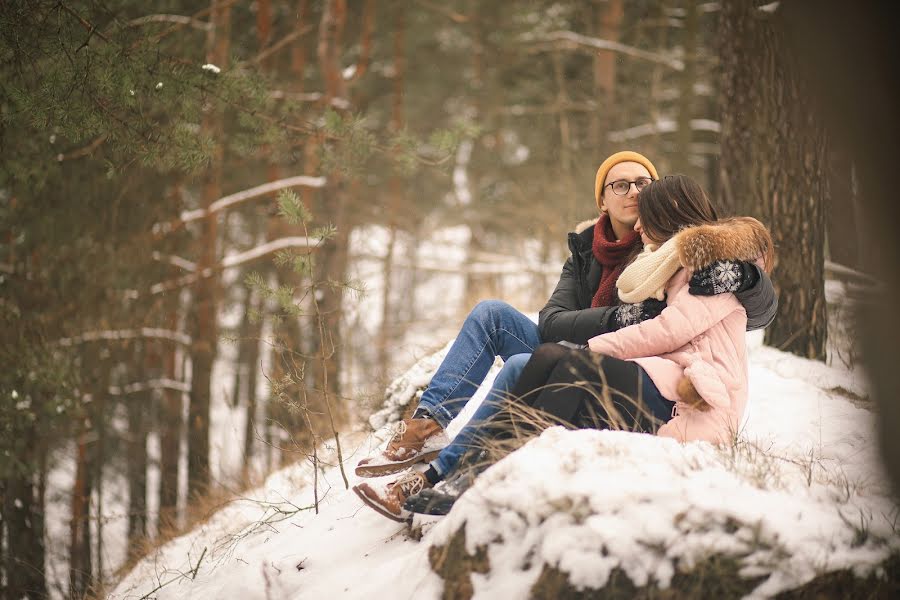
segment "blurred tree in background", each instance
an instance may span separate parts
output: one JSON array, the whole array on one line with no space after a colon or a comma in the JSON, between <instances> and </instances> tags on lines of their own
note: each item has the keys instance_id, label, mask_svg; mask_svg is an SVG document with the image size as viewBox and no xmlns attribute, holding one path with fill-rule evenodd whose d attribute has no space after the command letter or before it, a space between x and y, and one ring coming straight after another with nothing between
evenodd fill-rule
<instances>
[{"instance_id":1,"label":"blurred tree in background","mask_svg":"<svg viewBox=\"0 0 900 600\"><path fill-rule=\"evenodd\" d=\"M649 155L662 173L684 172L698 179L728 209L762 216L787 252L825 239L821 206L786 220L772 198L820 198L823 155L813 122L798 141L768 133L797 127L801 107L784 73L765 70L781 53L752 24L763 23L756 3L632 0L478 2L470 0L276 0L236 1L31 0L0 3L0 315L2 319L0 390L0 584L6 597L81 596L100 589L124 559L104 552L104 529L113 505L124 508L129 554L138 555L144 537L159 539L192 521L197 497L222 491L237 477L245 485L298 456L309 456L316 444L365 415L358 388L377 390L400 364L397 351L417 328L430 333L435 306L421 300L423 285L449 281L448 264L418 254L452 227L464 228L460 313L477 300L506 294L509 270L526 279L528 311L542 306L562 262L566 233L579 221L596 216L592 184L596 167L610 153L627 147ZM811 305L823 324L825 304L802 288L821 290L823 254L813 248L775 273L791 317L780 320L771 341L808 356L823 357L824 333L800 323ZM242 410L240 474L222 472L210 419L219 405ZM362 263L376 266L378 331L364 332L353 274ZM304 219L284 219L275 198L286 190L296 194ZM64 541L44 529L49 505L66 518ZM55 469L70 478L66 495L47 497L48 477ZM307 269L275 255L314 252ZM757 189L772 160L784 167ZM304 398L305 413L278 399ZM782 147L769 162L758 157ZM798 179L795 167L813 165Z\"/></svg>"}]
</instances>

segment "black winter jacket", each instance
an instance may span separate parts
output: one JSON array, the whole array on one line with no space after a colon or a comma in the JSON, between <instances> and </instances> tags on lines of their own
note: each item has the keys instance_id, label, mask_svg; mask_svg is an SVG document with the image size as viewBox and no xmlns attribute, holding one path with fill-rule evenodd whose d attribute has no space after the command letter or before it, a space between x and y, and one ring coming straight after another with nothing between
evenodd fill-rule
<instances>
[{"instance_id":1,"label":"black winter jacket","mask_svg":"<svg viewBox=\"0 0 900 600\"><path fill-rule=\"evenodd\" d=\"M592 251L594 227L590 226L582 231L569 233L568 242L571 255L564 265L560 279L553 293L545 306L539 313L539 328L541 340L545 342L568 341L584 345L592 337L615 330L613 319L616 306L591 308L592 298L599 285L603 267L595 259ZM747 311L747 329L752 330L768 326L775 317L778 305L774 287L768 275L756 265L752 265L758 275L757 282L749 288L734 294Z\"/></svg>"}]
</instances>

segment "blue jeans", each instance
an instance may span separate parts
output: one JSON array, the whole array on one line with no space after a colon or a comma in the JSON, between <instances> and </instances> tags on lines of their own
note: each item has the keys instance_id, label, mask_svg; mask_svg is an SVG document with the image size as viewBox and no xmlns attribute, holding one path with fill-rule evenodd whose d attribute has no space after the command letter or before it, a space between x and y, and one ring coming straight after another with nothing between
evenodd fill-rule
<instances>
[{"instance_id":1,"label":"blue jeans","mask_svg":"<svg viewBox=\"0 0 900 600\"><path fill-rule=\"evenodd\" d=\"M496 414L506 405L508 396L511 392L532 353L520 353L507 358L502 369L495 379L491 389L468 423L461 429L455 437L430 464L442 478L448 473L453 470L464 452L472 446L473 442L480 432L481 423Z\"/></svg>"},{"instance_id":2,"label":"blue jeans","mask_svg":"<svg viewBox=\"0 0 900 600\"><path fill-rule=\"evenodd\" d=\"M456 417L484 380L497 355L506 361L513 355L532 352L541 343L537 324L504 301L489 300L478 303L469 314L449 352L436 372L420 400L418 407L424 410L444 428Z\"/></svg>"}]
</instances>

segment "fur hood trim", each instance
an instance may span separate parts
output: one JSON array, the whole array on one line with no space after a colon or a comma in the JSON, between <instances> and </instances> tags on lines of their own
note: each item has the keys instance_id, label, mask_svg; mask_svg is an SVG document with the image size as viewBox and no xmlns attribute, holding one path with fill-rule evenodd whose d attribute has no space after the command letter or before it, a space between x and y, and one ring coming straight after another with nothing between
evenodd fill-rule
<instances>
[{"instance_id":1,"label":"fur hood trim","mask_svg":"<svg viewBox=\"0 0 900 600\"><path fill-rule=\"evenodd\" d=\"M769 235L764 225L756 219L749 217L740 217L723 220L716 224L696 226L685 229L677 234L679 258L682 265L691 270L695 270L719 260L731 260L754 261L767 255L769 251Z\"/></svg>"},{"instance_id":2,"label":"fur hood trim","mask_svg":"<svg viewBox=\"0 0 900 600\"><path fill-rule=\"evenodd\" d=\"M575 226L574 231L577 234L579 234L594 226L599 220L599 216L597 218L586 220L579 223Z\"/></svg>"}]
</instances>

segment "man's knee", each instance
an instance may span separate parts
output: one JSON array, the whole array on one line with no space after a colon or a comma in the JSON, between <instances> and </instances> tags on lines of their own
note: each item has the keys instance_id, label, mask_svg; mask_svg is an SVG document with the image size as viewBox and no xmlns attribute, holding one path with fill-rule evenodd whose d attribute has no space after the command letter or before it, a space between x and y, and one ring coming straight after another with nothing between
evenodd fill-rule
<instances>
[{"instance_id":1,"label":"man's knee","mask_svg":"<svg viewBox=\"0 0 900 600\"><path fill-rule=\"evenodd\" d=\"M518 311L509 304L500 300L485 300L479 302L472 310L469 315L469 319L473 319L481 323L497 323L502 317L502 315Z\"/></svg>"}]
</instances>

